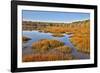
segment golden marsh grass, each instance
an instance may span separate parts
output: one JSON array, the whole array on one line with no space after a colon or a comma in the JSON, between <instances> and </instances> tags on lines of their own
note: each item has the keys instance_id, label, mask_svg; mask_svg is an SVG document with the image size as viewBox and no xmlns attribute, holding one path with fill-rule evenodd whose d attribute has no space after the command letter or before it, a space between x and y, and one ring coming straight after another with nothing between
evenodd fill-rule
<instances>
[{"instance_id":1,"label":"golden marsh grass","mask_svg":"<svg viewBox=\"0 0 100 73\"><path fill-rule=\"evenodd\" d=\"M61 37L65 36L62 34L66 34L68 35L72 34L72 36L70 38L71 43L73 44L77 51L84 53L86 53L90 54L90 21L88 20L84 21L82 21L69 23L67 24L68 23L64 24L66 23L62 24L55 24L53 23L49 25L49 22L47 26L46 23L41 23L43 22L38 23L36 22L34 23L34 22L27 26L25 23L23 27L24 29L25 30L39 30L37 31L48 33L46 32L52 33L52 36L57 37ZM72 50L71 48L67 46L62 42L57 40L51 39L42 39L38 41L32 43L32 47L33 51L36 50L37 52L36 54L26 55L23 56L23 62L39 61L49 61L64 60L72 60L73 58L72 53L71 55ZM25 41L30 40L28 39L30 38L26 37L21 38L24 40L22 41ZM52 50L56 50L51 53L48 53ZM41 24L37 26L38 25L34 25L37 24ZM58 55L58 51L60 52Z\"/></svg>"},{"instance_id":2,"label":"golden marsh grass","mask_svg":"<svg viewBox=\"0 0 100 73\"><path fill-rule=\"evenodd\" d=\"M39 51L40 52L44 52L50 50L48 49L52 49L56 47L64 45L64 43L57 40L52 40L46 39L42 39L42 40L32 43L32 49L35 49Z\"/></svg>"}]
</instances>

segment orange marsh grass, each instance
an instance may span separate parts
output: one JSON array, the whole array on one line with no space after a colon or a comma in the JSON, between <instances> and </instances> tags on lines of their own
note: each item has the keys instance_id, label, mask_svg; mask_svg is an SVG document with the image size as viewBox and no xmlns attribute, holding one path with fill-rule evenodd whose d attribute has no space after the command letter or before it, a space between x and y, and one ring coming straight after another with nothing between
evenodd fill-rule
<instances>
[{"instance_id":1,"label":"orange marsh grass","mask_svg":"<svg viewBox=\"0 0 100 73\"><path fill-rule=\"evenodd\" d=\"M41 40L40 40L36 42L32 43L32 49L35 49L40 52L44 52L50 50L48 49L52 49L59 46L63 46L65 44L63 42L56 40L43 39Z\"/></svg>"},{"instance_id":2,"label":"orange marsh grass","mask_svg":"<svg viewBox=\"0 0 100 73\"><path fill-rule=\"evenodd\" d=\"M71 53L71 48L67 46L58 46L60 47L56 47L55 49L61 52L66 53Z\"/></svg>"},{"instance_id":3,"label":"orange marsh grass","mask_svg":"<svg viewBox=\"0 0 100 73\"><path fill-rule=\"evenodd\" d=\"M63 60L72 60L73 58L74 57L70 54L63 55L65 54L61 55L63 54L60 55L52 54L36 54L32 55L27 55L23 56L23 60L22 58L23 62L31 62L44 61L50 61Z\"/></svg>"},{"instance_id":4,"label":"orange marsh grass","mask_svg":"<svg viewBox=\"0 0 100 73\"><path fill-rule=\"evenodd\" d=\"M88 34L85 36L84 35L84 34L81 36L76 35L70 38L70 40L74 45L78 51L86 53L90 53L90 38Z\"/></svg>"}]
</instances>

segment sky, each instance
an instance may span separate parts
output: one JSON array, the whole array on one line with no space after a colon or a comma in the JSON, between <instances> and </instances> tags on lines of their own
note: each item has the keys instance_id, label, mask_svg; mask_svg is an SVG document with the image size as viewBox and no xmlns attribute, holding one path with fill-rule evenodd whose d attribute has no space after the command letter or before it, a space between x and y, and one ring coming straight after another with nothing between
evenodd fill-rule
<instances>
[{"instance_id":1,"label":"sky","mask_svg":"<svg viewBox=\"0 0 100 73\"><path fill-rule=\"evenodd\" d=\"M47 22L54 22L63 23L67 23L76 21L80 21L90 19L90 14L88 13L83 13L69 12L61 12L47 11L41 11L27 10L23 10L22 13L22 17L23 21L34 21Z\"/></svg>"}]
</instances>

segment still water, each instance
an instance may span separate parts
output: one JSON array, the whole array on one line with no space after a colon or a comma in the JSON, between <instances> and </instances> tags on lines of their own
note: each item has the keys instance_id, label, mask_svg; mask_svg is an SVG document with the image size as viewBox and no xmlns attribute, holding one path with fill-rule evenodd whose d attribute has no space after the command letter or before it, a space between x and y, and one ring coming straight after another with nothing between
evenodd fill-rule
<instances>
[{"instance_id":1,"label":"still water","mask_svg":"<svg viewBox=\"0 0 100 73\"><path fill-rule=\"evenodd\" d=\"M69 46L72 50L71 54L76 58L81 59L89 59L90 58L89 54L81 53L83 52L78 52L71 42L70 42L69 38L71 38L69 37L73 35L72 34L68 35L66 34L65 33L63 37L56 37L52 36L52 34L51 33L47 33L35 31L23 31L23 36L25 36L30 38L32 39L27 42L28 43L23 43L23 52L21 53L25 54L29 54L33 53L31 46L33 42L35 42L41 39L53 39L61 41L65 43L65 45Z\"/></svg>"}]
</instances>

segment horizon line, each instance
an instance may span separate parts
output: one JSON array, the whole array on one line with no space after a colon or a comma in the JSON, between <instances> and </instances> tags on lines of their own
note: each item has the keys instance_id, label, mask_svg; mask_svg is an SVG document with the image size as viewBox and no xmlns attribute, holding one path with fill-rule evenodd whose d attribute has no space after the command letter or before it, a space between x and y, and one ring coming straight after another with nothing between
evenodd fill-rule
<instances>
[{"instance_id":1,"label":"horizon line","mask_svg":"<svg viewBox=\"0 0 100 73\"><path fill-rule=\"evenodd\" d=\"M82 20L77 20L66 22L61 21L63 22L60 21L48 21L36 20L23 20L21 21L25 21L36 22L41 22L54 23L71 23L81 21L91 20L89 19L84 19Z\"/></svg>"}]
</instances>

